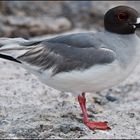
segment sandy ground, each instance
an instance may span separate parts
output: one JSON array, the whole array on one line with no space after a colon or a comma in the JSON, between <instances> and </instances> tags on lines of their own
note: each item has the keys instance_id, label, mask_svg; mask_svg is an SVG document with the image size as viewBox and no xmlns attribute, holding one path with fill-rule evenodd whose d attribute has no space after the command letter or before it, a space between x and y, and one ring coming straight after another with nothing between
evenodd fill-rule
<instances>
[{"instance_id":1,"label":"sandy ground","mask_svg":"<svg viewBox=\"0 0 140 140\"><path fill-rule=\"evenodd\" d=\"M138 65L136 69L128 79L119 85L110 89L100 92L97 94L93 93L87 94L87 103L90 119L104 121L108 121L110 126L113 129L109 131L90 131L87 127L83 125L82 120L81 111L76 98L70 93L63 93L59 91L53 89L41 83L36 77L25 70L9 62L4 60L0 60L0 137L3 138L82 138L96 138L94 139L102 138L106 139L111 138L134 138L140 138L140 92L139 94L140 86L140 65Z\"/></svg>"}]
</instances>

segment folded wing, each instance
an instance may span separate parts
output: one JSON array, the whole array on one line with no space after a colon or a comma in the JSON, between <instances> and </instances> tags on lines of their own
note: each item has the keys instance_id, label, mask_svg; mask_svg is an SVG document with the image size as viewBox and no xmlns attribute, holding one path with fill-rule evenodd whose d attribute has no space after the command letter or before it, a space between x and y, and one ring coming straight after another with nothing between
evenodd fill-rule
<instances>
[{"instance_id":1,"label":"folded wing","mask_svg":"<svg viewBox=\"0 0 140 140\"><path fill-rule=\"evenodd\" d=\"M51 39L47 39L43 41L29 41L20 39L16 40L17 39L11 40L12 39L7 40L5 37L5 41L1 41L0 54L0 58L7 59L11 61L17 62L21 64L25 65L25 62L30 67L34 66L38 69L41 70L52 69L53 71L53 75L63 72L66 72L74 70L84 70L95 65L109 64L113 62L116 58L116 54L105 46L100 45L99 40L98 42L95 35L91 33L79 33L77 34L72 34L63 36L59 36ZM8 43L5 42L7 41Z\"/></svg>"},{"instance_id":2,"label":"folded wing","mask_svg":"<svg viewBox=\"0 0 140 140\"><path fill-rule=\"evenodd\" d=\"M52 69L54 75L59 73L62 72L66 72L74 70L84 70L95 65L109 64L115 60L115 53L111 50L103 48L95 48L91 47L87 48L80 48L73 46L68 45L63 43L53 43L45 41L30 50L23 55L19 56L17 59L21 61L22 63L22 61L32 65L38 67L43 70L48 69Z\"/></svg>"}]
</instances>

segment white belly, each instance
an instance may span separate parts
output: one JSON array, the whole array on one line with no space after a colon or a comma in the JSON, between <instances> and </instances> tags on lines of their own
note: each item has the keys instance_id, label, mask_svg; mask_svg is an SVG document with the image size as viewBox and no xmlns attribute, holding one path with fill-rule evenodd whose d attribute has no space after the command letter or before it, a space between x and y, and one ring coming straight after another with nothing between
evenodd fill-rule
<instances>
[{"instance_id":1,"label":"white belly","mask_svg":"<svg viewBox=\"0 0 140 140\"><path fill-rule=\"evenodd\" d=\"M117 84L125 79L133 69L135 67L129 67L126 69L121 68L117 61L114 61L113 63L105 65L96 65L92 67L88 70L80 71L74 71L61 73L51 77L52 72L50 71L52 70L47 71L47 70L40 75L39 76L40 80L42 81L49 86L62 91L75 92L73 93L88 92L99 91Z\"/></svg>"}]
</instances>

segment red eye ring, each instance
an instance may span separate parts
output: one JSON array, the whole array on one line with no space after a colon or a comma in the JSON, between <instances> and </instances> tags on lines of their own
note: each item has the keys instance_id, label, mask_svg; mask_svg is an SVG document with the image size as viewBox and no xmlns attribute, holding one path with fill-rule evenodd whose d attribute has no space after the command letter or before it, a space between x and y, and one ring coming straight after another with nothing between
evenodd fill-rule
<instances>
[{"instance_id":1,"label":"red eye ring","mask_svg":"<svg viewBox=\"0 0 140 140\"><path fill-rule=\"evenodd\" d=\"M118 15L118 19L121 21L127 20L128 18L128 14L123 12L120 12Z\"/></svg>"}]
</instances>

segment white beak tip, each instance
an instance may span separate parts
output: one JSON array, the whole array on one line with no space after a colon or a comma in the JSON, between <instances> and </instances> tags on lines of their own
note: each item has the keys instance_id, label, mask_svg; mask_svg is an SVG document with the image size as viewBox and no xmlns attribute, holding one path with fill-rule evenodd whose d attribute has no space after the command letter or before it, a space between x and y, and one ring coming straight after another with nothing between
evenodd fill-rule
<instances>
[{"instance_id":1,"label":"white beak tip","mask_svg":"<svg viewBox=\"0 0 140 140\"><path fill-rule=\"evenodd\" d=\"M140 17L138 18L137 19L136 24L140 24Z\"/></svg>"}]
</instances>

